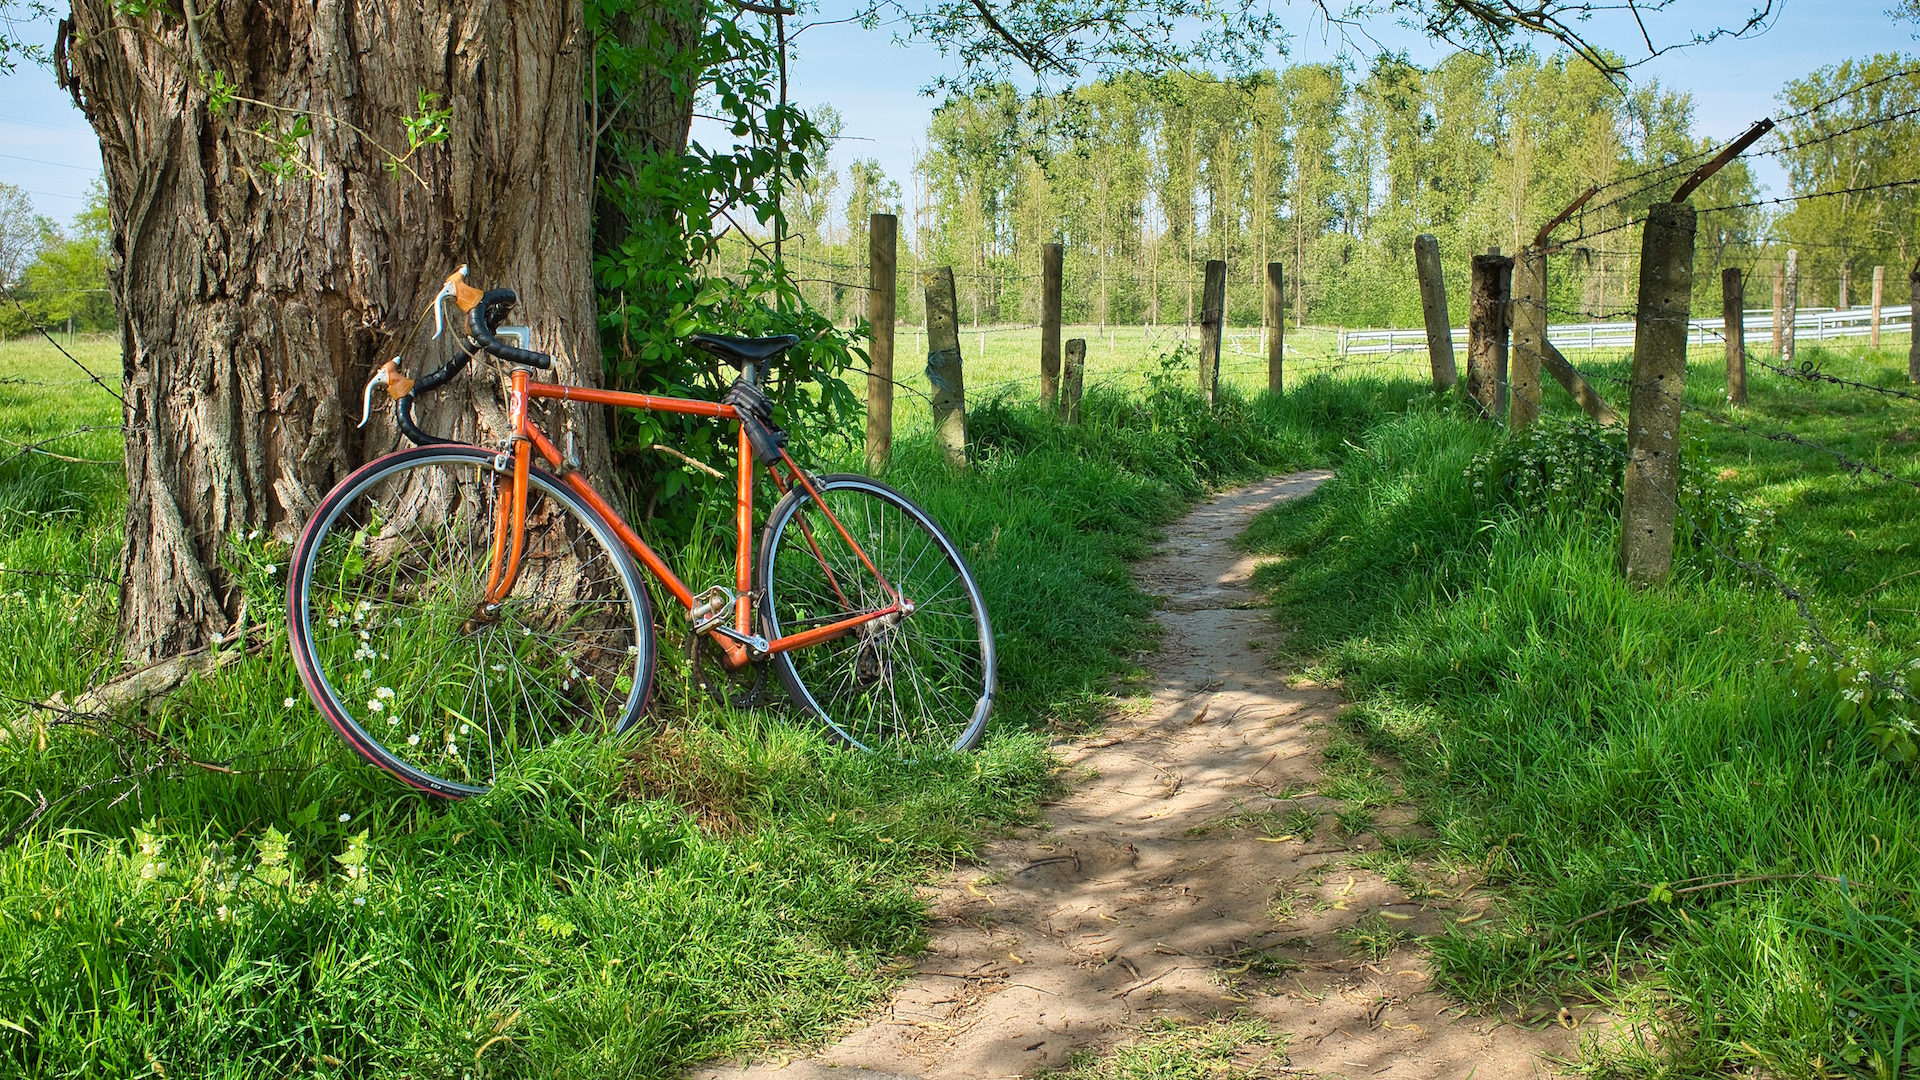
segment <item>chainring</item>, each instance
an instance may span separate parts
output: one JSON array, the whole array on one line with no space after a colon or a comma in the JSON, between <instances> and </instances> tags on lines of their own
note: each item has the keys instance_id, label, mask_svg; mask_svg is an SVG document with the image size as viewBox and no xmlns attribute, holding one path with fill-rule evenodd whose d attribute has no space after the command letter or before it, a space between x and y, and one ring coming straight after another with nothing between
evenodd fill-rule
<instances>
[{"instance_id":1,"label":"chainring","mask_svg":"<svg viewBox=\"0 0 1920 1080\"><path fill-rule=\"evenodd\" d=\"M751 662L738 670L728 670L722 661L723 655L707 634L689 633L687 646L690 675L696 687L717 702L735 709L753 708L767 703L768 664L764 661Z\"/></svg>"}]
</instances>

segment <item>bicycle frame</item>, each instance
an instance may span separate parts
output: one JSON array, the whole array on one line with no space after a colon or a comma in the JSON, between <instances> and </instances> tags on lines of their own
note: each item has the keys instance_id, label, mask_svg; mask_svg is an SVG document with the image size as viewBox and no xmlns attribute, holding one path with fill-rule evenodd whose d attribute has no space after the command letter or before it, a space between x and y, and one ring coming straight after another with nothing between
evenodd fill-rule
<instances>
[{"instance_id":1,"label":"bicycle frame","mask_svg":"<svg viewBox=\"0 0 1920 1080\"><path fill-rule=\"evenodd\" d=\"M739 421L739 411L731 404L534 382L527 367L515 367L511 374L510 411L513 455L511 499L504 502L497 515L485 604L497 604L510 593L518 577L524 546L527 481L533 450L537 450L561 480L604 519L628 549L692 616L696 597L688 586L563 456L529 416L528 401L541 398L620 408L631 408ZM804 472L782 448L779 458L789 472L784 478L774 461L765 466L782 496L795 484L805 490L893 602L886 606L769 641L754 633L751 583L754 451L744 425L738 425L739 462L736 491L736 536L733 632L716 628L708 634L723 651L725 666L733 669L765 657L837 639L865 624L898 613L912 614L913 602L894 590L850 533L825 504ZM801 524L813 553L842 602L848 600L805 522Z\"/></svg>"}]
</instances>

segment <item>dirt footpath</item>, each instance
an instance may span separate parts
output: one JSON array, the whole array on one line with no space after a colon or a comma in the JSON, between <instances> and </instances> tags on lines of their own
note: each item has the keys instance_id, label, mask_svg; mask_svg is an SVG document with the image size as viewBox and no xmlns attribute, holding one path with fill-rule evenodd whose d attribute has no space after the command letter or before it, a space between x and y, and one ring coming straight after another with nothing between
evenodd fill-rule
<instances>
[{"instance_id":1,"label":"dirt footpath","mask_svg":"<svg viewBox=\"0 0 1920 1080\"><path fill-rule=\"evenodd\" d=\"M1147 709L1113 719L1099 735L1058 744L1075 780L1071 793L1047 809L1042 826L991 846L980 866L964 868L933 891L934 939L910 978L875 1017L811 1057L697 1071L700 1080L869 1080L1015 1077L1062 1065L1077 1051L1107 1049L1155 1021L1195 1022L1237 1015L1263 1020L1285 1036L1286 1058L1255 1069L1268 1075L1503 1079L1546 1076L1577 1051L1577 1033L1544 1019L1523 1026L1469 1012L1428 990L1427 965L1411 939L1478 916L1485 902L1443 879L1409 893L1354 862L1380 866L1378 835L1408 832L1409 811L1388 805L1351 836L1338 819L1347 804L1320 795L1323 729L1341 706L1335 692L1289 682L1266 663L1279 630L1247 584L1255 562L1229 545L1255 514L1279 501L1306 495L1331 474L1315 472L1275 478L1221 495L1171 527L1161 551L1135 570L1145 588L1164 597L1165 640L1152 659L1154 689Z\"/></svg>"}]
</instances>

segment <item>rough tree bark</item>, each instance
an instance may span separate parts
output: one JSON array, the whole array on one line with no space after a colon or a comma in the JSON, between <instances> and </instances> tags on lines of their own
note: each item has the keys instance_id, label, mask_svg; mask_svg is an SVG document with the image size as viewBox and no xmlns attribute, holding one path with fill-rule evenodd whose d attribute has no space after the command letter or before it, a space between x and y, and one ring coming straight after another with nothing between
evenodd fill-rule
<instances>
[{"instance_id":1,"label":"rough tree bark","mask_svg":"<svg viewBox=\"0 0 1920 1080\"><path fill-rule=\"evenodd\" d=\"M559 377L595 384L601 372L589 257L591 144L584 88L589 51L578 0L534 0L521 4L394 3L288 5L186 0L189 22L162 12L131 18L108 0L74 0L66 68L60 72L100 138L114 232L112 287L122 320L128 496L119 626L125 656L135 663L193 648L234 628L241 600L218 556L225 536L262 528L290 540L326 491L358 463L398 446L399 436L385 417L356 432L359 390L373 366L396 354L417 378L445 355L418 321L446 273L466 263L476 284L516 288L536 348L554 353ZM489 367L479 364L420 407L422 425L440 434L483 443L498 438L504 417ZM237 101L216 119L207 112L210 70L246 97L309 117L315 133L298 145L296 173L278 182L261 167L272 149L253 129L293 115ZM453 109L448 142L415 155L408 170L389 171L390 151L405 151L402 117L416 113L423 88Z\"/></svg>"}]
</instances>

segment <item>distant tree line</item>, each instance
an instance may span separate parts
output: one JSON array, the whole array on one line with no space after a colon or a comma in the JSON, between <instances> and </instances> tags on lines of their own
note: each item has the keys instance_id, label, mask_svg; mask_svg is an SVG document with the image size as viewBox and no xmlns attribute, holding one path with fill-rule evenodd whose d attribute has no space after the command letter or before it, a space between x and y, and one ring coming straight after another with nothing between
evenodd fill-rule
<instances>
[{"instance_id":1,"label":"distant tree line","mask_svg":"<svg viewBox=\"0 0 1920 1080\"><path fill-rule=\"evenodd\" d=\"M0 182L0 282L11 296L0 296L0 339L17 337L40 325L65 330L70 323L77 332L96 332L114 329L117 324L112 297L107 291L106 268L110 229L103 187L97 184L90 190L86 206L66 228L49 218L35 214L25 191Z\"/></svg>"},{"instance_id":2,"label":"distant tree line","mask_svg":"<svg viewBox=\"0 0 1920 1080\"><path fill-rule=\"evenodd\" d=\"M1229 320L1241 326L1260 322L1264 264L1285 265L1289 321L1356 326L1417 325L1421 319L1411 271L1414 236L1435 233L1445 254L1454 319L1463 320L1468 255L1496 246L1511 254L1589 186L1601 189L1554 237L1566 245L1551 267L1554 320L1618 315L1630 308L1638 269L1638 219L1709 155L1716 142L1695 135L1692 98L1651 83L1621 88L1578 58L1523 56L1504 65L1461 52L1428 69L1385 59L1359 75L1335 64L1303 64L1235 79L1190 74L1118 75L1061 93L1027 94L996 84L948 99L934 114L907 193L868 159L816 172L796 185L785 250L810 301L846 322L861 312L866 214L875 210L903 213L900 296L903 318L918 320L920 300L911 275L918 266L953 265L965 321L1022 324L1038 319L1041 244L1066 246L1066 319L1080 323L1183 324L1196 318L1203 263L1216 257L1229 263ZM1875 264L1900 280L1919 253L1914 185L1779 204L1770 200L1920 177L1920 83L1920 59L1889 55L1823 69L1787 84L1775 115L1786 117L1826 102L1809 116L1787 120L1751 152L1776 155L1787 170L1788 192L1760 192L1748 161L1735 161L1701 188L1695 310L1718 311L1719 269L1732 264L1757 275L1748 302L1767 305L1772 267L1789 245L1800 248L1802 306L1833 306L1844 268L1860 304ZM824 127L837 135L839 119L826 110Z\"/></svg>"}]
</instances>

